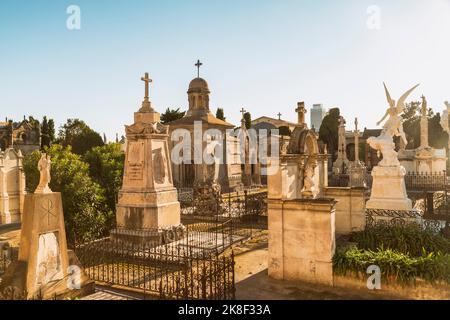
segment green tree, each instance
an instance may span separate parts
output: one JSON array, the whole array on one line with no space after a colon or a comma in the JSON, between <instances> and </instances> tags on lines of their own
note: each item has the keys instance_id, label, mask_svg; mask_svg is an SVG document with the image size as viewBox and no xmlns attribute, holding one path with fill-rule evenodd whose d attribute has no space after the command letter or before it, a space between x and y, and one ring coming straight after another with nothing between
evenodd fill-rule
<instances>
[{"instance_id":1,"label":"green tree","mask_svg":"<svg viewBox=\"0 0 450 320\"><path fill-rule=\"evenodd\" d=\"M223 108L218 108L216 112L216 118L220 119L221 120L226 121L226 119L224 115L224 111Z\"/></svg>"},{"instance_id":2,"label":"green tree","mask_svg":"<svg viewBox=\"0 0 450 320\"><path fill-rule=\"evenodd\" d=\"M185 112L181 112L179 108L175 109L173 109L167 108L165 112L162 114L161 115L161 122L164 124L183 118L185 114Z\"/></svg>"},{"instance_id":3,"label":"green tree","mask_svg":"<svg viewBox=\"0 0 450 320\"><path fill-rule=\"evenodd\" d=\"M89 175L89 165L82 161L80 156L71 152L71 148L55 144L49 148L44 149L48 155L50 155L52 163L51 170L51 178L50 188L55 192L61 192L67 236L69 243L73 245L75 241L82 242L97 239L108 234L109 230L114 226L114 214L108 207L105 196L104 191L101 186L92 180ZM24 158L24 168L26 176L26 184L28 192L33 192L37 186L39 181L39 173L37 167L38 162L41 156L40 151L35 151Z\"/></svg>"},{"instance_id":4,"label":"green tree","mask_svg":"<svg viewBox=\"0 0 450 320\"><path fill-rule=\"evenodd\" d=\"M245 112L243 116L245 121L245 125L247 129L250 129L251 127L251 116L250 112Z\"/></svg>"},{"instance_id":5,"label":"green tree","mask_svg":"<svg viewBox=\"0 0 450 320\"><path fill-rule=\"evenodd\" d=\"M122 185L125 156L121 149L121 144L115 143L110 143L103 146L93 148L92 150L88 151L84 157L85 162L89 164L89 169L90 175L105 191L108 206L111 211L115 211L115 206L117 201L118 193Z\"/></svg>"},{"instance_id":6,"label":"green tree","mask_svg":"<svg viewBox=\"0 0 450 320\"><path fill-rule=\"evenodd\" d=\"M60 128L57 143L58 143L65 147L71 146L73 152L79 155L83 155L94 147L99 146L103 146L104 144L103 140L100 134L91 129L84 121L77 119L68 119L66 123Z\"/></svg>"},{"instance_id":7,"label":"green tree","mask_svg":"<svg viewBox=\"0 0 450 320\"><path fill-rule=\"evenodd\" d=\"M46 147L50 147L53 142L54 142L55 138L55 130L54 121L53 119L49 119L48 120L46 116L44 116L42 121L41 128L41 148L43 149Z\"/></svg>"},{"instance_id":8,"label":"green tree","mask_svg":"<svg viewBox=\"0 0 450 320\"><path fill-rule=\"evenodd\" d=\"M416 101L405 104L405 109L402 115L403 119L403 128L408 141L407 149L414 149L420 147L420 125L421 113L420 107L421 103ZM443 148L447 146L447 134L443 130L440 124L440 113L435 114L431 107L429 108L427 113L428 123L428 135L429 133L428 141L430 146L436 148Z\"/></svg>"},{"instance_id":9,"label":"green tree","mask_svg":"<svg viewBox=\"0 0 450 320\"><path fill-rule=\"evenodd\" d=\"M322 122L321 126L319 130L319 138L323 143L327 145L327 150L332 156L334 161L336 151L338 150L338 133L340 113L340 108L332 108L324 118Z\"/></svg>"}]
</instances>

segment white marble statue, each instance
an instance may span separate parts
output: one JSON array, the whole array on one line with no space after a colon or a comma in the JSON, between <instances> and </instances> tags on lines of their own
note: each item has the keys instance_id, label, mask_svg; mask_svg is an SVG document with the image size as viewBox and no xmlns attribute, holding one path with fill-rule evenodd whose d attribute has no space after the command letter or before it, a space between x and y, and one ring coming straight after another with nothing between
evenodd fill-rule
<instances>
[{"instance_id":1,"label":"white marble statue","mask_svg":"<svg viewBox=\"0 0 450 320\"><path fill-rule=\"evenodd\" d=\"M387 167L400 165L395 149L395 145L393 141L393 136L400 136L404 144L407 144L406 136L403 130L402 120L401 114L405 107L405 101L412 91L420 85L416 85L401 96L397 103L391 97L386 85L384 84L386 94L389 105L389 107L382 119L376 124L379 125L389 116L383 127L382 131L379 137L370 137L367 141L370 146L371 147L379 152L384 156L381 162L380 160L379 166L385 166Z\"/></svg>"},{"instance_id":2,"label":"white marble statue","mask_svg":"<svg viewBox=\"0 0 450 320\"><path fill-rule=\"evenodd\" d=\"M38 163L38 169L40 173L40 179L39 184L35 191L36 194L43 194L50 193L53 191L49 188L49 184L51 180L50 170L51 168L51 161L50 156L46 155L48 154L43 153Z\"/></svg>"}]
</instances>

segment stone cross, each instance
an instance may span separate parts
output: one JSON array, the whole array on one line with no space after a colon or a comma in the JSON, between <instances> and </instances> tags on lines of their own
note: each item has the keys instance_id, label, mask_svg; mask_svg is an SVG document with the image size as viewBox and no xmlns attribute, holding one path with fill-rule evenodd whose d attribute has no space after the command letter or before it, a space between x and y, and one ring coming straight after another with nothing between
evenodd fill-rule
<instances>
[{"instance_id":1,"label":"stone cross","mask_svg":"<svg viewBox=\"0 0 450 320\"><path fill-rule=\"evenodd\" d=\"M197 68L198 73L197 76L199 79L199 75L200 67L204 64L200 62L200 61L199 59L195 65Z\"/></svg>"},{"instance_id":2,"label":"stone cross","mask_svg":"<svg viewBox=\"0 0 450 320\"><path fill-rule=\"evenodd\" d=\"M141 77L141 80L144 81L145 85L145 100L147 101L149 98L149 82L150 84L153 80L149 78L149 74L147 73L146 72L144 77Z\"/></svg>"},{"instance_id":3,"label":"stone cross","mask_svg":"<svg viewBox=\"0 0 450 320\"><path fill-rule=\"evenodd\" d=\"M242 115L241 121L241 125L242 129L245 129L245 120L244 115L246 112L246 110L242 107L240 111Z\"/></svg>"},{"instance_id":4,"label":"stone cross","mask_svg":"<svg viewBox=\"0 0 450 320\"><path fill-rule=\"evenodd\" d=\"M278 120L281 120L281 116L282 114L280 112L276 115L278 116Z\"/></svg>"},{"instance_id":5,"label":"stone cross","mask_svg":"<svg viewBox=\"0 0 450 320\"><path fill-rule=\"evenodd\" d=\"M298 102L298 106L295 111L298 113L298 124L305 124L305 115L307 112L304 102Z\"/></svg>"}]
</instances>

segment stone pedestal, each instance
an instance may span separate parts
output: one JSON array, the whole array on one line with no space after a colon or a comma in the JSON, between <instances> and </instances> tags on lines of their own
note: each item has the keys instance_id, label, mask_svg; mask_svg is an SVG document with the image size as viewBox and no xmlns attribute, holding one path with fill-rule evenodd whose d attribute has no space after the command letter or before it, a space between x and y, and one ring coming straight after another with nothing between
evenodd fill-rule
<instances>
[{"instance_id":1,"label":"stone pedestal","mask_svg":"<svg viewBox=\"0 0 450 320\"><path fill-rule=\"evenodd\" d=\"M403 166L377 166L372 169L372 174L373 180L370 200L366 203L366 208L371 209L400 210L407 211L412 210L412 202L407 196L406 188L404 178L406 171Z\"/></svg>"},{"instance_id":2,"label":"stone pedestal","mask_svg":"<svg viewBox=\"0 0 450 320\"><path fill-rule=\"evenodd\" d=\"M169 151L168 150L168 127L159 123L159 114L151 109L135 112L135 124L126 127L127 144L123 184L119 194L116 217L117 227L111 234L113 238L127 242L145 244L166 239L165 234L172 231L180 226L180 205L177 199L177 191L173 185Z\"/></svg>"},{"instance_id":3,"label":"stone pedestal","mask_svg":"<svg viewBox=\"0 0 450 320\"><path fill-rule=\"evenodd\" d=\"M333 286L333 272L332 261L335 251L335 215L334 206L336 202L332 199L304 199L290 200L268 199L269 259L268 273L270 277L281 280L294 280L329 285Z\"/></svg>"},{"instance_id":4,"label":"stone pedestal","mask_svg":"<svg viewBox=\"0 0 450 320\"><path fill-rule=\"evenodd\" d=\"M46 194L31 194L25 196L24 213L23 217L18 262L11 265L7 271L4 280L1 284L2 288L10 287L19 292L26 292L27 299L38 297L45 299L66 296L75 296L82 287L92 286L91 282L85 277L80 277L80 288L71 287L67 284L70 271L62 204L60 193L50 193Z\"/></svg>"}]
</instances>

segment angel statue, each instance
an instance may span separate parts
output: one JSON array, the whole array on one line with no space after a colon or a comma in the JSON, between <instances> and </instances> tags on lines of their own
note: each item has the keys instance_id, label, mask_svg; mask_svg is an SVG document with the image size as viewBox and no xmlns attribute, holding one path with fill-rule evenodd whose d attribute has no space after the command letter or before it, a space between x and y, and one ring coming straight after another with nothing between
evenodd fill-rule
<instances>
[{"instance_id":1,"label":"angel statue","mask_svg":"<svg viewBox=\"0 0 450 320\"><path fill-rule=\"evenodd\" d=\"M419 84L415 86L402 95L398 102L392 99L386 86L383 82L389 106L389 107L382 119L376 124L379 125L389 116L383 127L382 131L379 137L370 137L367 141L369 145L383 155L383 158L378 165L383 166L396 166L400 165L397 157L397 153L395 150L395 145L392 137L397 136L401 137L403 143L406 145L407 141L403 128L403 119L401 115L405 107L405 101L412 91L416 89L419 85Z\"/></svg>"},{"instance_id":2,"label":"angel statue","mask_svg":"<svg viewBox=\"0 0 450 320\"><path fill-rule=\"evenodd\" d=\"M43 153L38 163L38 169L40 172L40 179L39 184L35 191L36 194L50 193L52 192L50 188L49 189L49 184L51 180L50 170L51 168L51 161L50 156L46 155L48 154Z\"/></svg>"}]
</instances>

